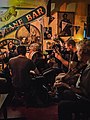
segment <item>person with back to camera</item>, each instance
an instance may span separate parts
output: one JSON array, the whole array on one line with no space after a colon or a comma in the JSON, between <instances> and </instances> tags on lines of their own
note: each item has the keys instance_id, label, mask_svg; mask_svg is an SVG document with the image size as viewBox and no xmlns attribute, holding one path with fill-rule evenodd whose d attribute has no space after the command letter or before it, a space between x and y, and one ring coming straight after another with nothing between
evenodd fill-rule
<instances>
[{"instance_id":1,"label":"person with back to camera","mask_svg":"<svg viewBox=\"0 0 90 120\"><path fill-rule=\"evenodd\" d=\"M75 88L74 86L67 85L69 84L63 82L63 81L60 82L55 84L55 86L63 86L67 88L67 90L66 90L61 94L61 98L58 106L58 112L59 120L72 120L72 114L75 113L76 117L78 117L78 118L75 119L78 120L79 120L79 116L78 116L80 112L81 113L85 113L83 112L87 113L89 112L88 110L90 107L90 41L88 40L84 40L80 42L81 43L77 45L77 53L79 61L83 62L85 65L83 69L81 69L81 74L77 81Z\"/></svg>"},{"instance_id":2,"label":"person with back to camera","mask_svg":"<svg viewBox=\"0 0 90 120\"><path fill-rule=\"evenodd\" d=\"M36 67L32 60L28 59L25 55L26 55L26 47L24 46L18 46L17 50L18 54L18 56L11 58L9 62L9 66L11 74L13 87L14 87L15 91L23 91L24 93L27 104L29 103L32 98L31 97L31 91L32 93L31 88L31 80L30 71L32 70L37 74L39 74L39 72Z\"/></svg>"}]
</instances>

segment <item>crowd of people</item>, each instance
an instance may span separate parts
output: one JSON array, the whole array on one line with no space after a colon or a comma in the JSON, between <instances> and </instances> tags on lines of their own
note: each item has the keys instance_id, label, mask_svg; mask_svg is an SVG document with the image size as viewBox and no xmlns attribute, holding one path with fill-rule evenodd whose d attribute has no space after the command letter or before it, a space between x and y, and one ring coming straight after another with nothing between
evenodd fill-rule
<instances>
[{"instance_id":1,"label":"crowd of people","mask_svg":"<svg viewBox=\"0 0 90 120\"><path fill-rule=\"evenodd\" d=\"M88 40L81 40L83 41L76 43L73 39L69 39L63 44L63 48L61 50L61 46L58 42L58 44L53 44L52 49L53 49L51 53L47 55L44 55L41 50L39 44L35 43L30 44L30 49L29 54L25 54L27 53L26 47L20 44L17 48L11 40L8 44L8 52L7 50L6 55L3 59L4 65L2 72L5 76L7 80L10 83L9 86L12 85L14 91L24 92L26 104L31 105L33 100L32 101L32 97L34 100L38 99L39 103L42 99L38 98L39 96L38 97L40 90L44 90L43 91L43 94L48 95L50 99L46 100L50 102L53 101L57 93L58 95L58 99L57 97L58 105L58 114L59 120L72 120L72 116L74 112L75 118L76 119L78 120L81 112L86 112L83 110L85 110L90 107L90 79L89 81L90 75L90 41ZM33 80L37 81L36 80L40 82L40 83L41 88L38 92L38 85L34 85L35 82L31 82L33 77L36 78ZM9 89L10 94L12 94L10 91ZM52 90L55 89L55 91ZM51 78L50 76L51 73ZM38 78L36 77L39 76Z\"/></svg>"}]
</instances>

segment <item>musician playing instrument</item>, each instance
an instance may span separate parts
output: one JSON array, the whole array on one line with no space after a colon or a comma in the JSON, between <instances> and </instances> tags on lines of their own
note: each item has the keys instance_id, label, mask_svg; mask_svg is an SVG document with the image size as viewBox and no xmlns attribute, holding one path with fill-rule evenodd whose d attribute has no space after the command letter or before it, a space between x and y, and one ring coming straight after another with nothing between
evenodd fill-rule
<instances>
[{"instance_id":1,"label":"musician playing instrument","mask_svg":"<svg viewBox=\"0 0 90 120\"><path fill-rule=\"evenodd\" d=\"M58 87L63 86L68 88L72 88L67 84L69 82L67 81L71 79L75 76L73 75L80 75L81 72L86 68L87 64L88 63L84 60L87 60L83 57L85 59L81 59L82 56L80 56L79 52L77 52L78 58L79 61L77 62L76 66L66 73L59 73L62 75L58 77L57 78L54 84L54 87ZM82 52L81 51L80 48L82 47L80 46L79 45L78 43L77 47L78 51ZM78 48L78 46L79 46L79 47Z\"/></svg>"},{"instance_id":2,"label":"musician playing instrument","mask_svg":"<svg viewBox=\"0 0 90 120\"><path fill-rule=\"evenodd\" d=\"M52 91L51 89L52 93L53 94L54 94L55 96L56 92L60 91L57 89L57 86L59 86L59 82L61 81L63 77L66 77L66 74L71 71L71 69L75 67L78 62L77 52L76 45L75 41L73 40L68 40L65 45L67 50L67 53L66 51L62 52L61 50L61 54L57 49L55 49L56 53L55 51L55 56L58 60L62 62L61 66L60 70L61 69L60 73L55 77L55 81L53 86L52 87ZM70 85L71 84L75 84L77 80L78 75L77 77L76 75L74 81L72 80L73 81L69 80Z\"/></svg>"},{"instance_id":3,"label":"musician playing instrument","mask_svg":"<svg viewBox=\"0 0 90 120\"><path fill-rule=\"evenodd\" d=\"M60 73L56 78L56 82L55 80L54 86L57 86L58 88L59 84L61 84L61 82L64 82L62 84L64 83L68 83L70 85L74 84L72 85L76 84L78 78L81 74L82 70L86 68L87 64L81 61L79 61L76 66L66 73Z\"/></svg>"},{"instance_id":4,"label":"musician playing instrument","mask_svg":"<svg viewBox=\"0 0 90 120\"><path fill-rule=\"evenodd\" d=\"M76 49L76 44L74 40L68 40L66 41L65 46L67 50L67 53L66 52L62 52L62 54L60 53L55 52L55 56L57 59L60 60L62 64L62 68L63 68L63 70L65 73L69 71L71 67L75 67L73 66L75 64L76 65L75 63L77 63L78 62L78 57L77 57L77 49ZM74 62L71 62L74 61ZM71 63L74 63L74 64ZM68 53L68 54L67 54ZM72 66L71 65L72 65Z\"/></svg>"},{"instance_id":5,"label":"musician playing instrument","mask_svg":"<svg viewBox=\"0 0 90 120\"><path fill-rule=\"evenodd\" d=\"M85 63L80 60L79 59L76 63L76 61L72 61L72 59L70 62L63 60L66 62L66 66L68 62L69 66L69 69L67 73L61 73L57 76L56 76L55 80L54 87L56 86L60 86L58 85L61 84L60 82L68 83L69 85L74 84L72 85L76 85L77 80L80 75L80 71L86 67L86 63ZM76 48L77 50L76 45L74 49L77 55L77 53ZM72 42L72 40L68 42L67 44L68 46L68 43ZM61 59L63 59L62 57Z\"/></svg>"},{"instance_id":6,"label":"musician playing instrument","mask_svg":"<svg viewBox=\"0 0 90 120\"><path fill-rule=\"evenodd\" d=\"M60 100L60 102L58 106L58 112L59 120L72 120L72 113L80 113L84 112L88 113L88 109L90 108L90 41L88 40L84 40L80 42L79 46L77 46L77 53L79 61L81 61L85 64L87 64L87 65L82 71L81 75L76 84L76 87L72 86L70 86L66 83L62 82L59 82L58 87L63 86L67 88L67 90L63 90L65 91L61 94L62 96Z\"/></svg>"}]
</instances>

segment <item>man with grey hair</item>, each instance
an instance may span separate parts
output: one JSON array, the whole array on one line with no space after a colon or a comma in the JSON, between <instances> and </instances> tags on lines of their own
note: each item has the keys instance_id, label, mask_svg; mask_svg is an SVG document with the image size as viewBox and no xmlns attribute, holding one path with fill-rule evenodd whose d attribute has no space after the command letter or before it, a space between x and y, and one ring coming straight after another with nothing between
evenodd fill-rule
<instances>
[{"instance_id":1,"label":"man with grey hair","mask_svg":"<svg viewBox=\"0 0 90 120\"><path fill-rule=\"evenodd\" d=\"M37 43L32 43L30 46L29 56L28 56L31 60L35 61L36 57L38 57L40 55L39 48L39 44Z\"/></svg>"},{"instance_id":2,"label":"man with grey hair","mask_svg":"<svg viewBox=\"0 0 90 120\"><path fill-rule=\"evenodd\" d=\"M70 86L67 84L63 82L60 82L55 85L57 86L63 86L67 88L62 94L62 96L60 102L58 106L58 112L59 120L72 120L72 113L75 113L75 115L78 113L87 113L90 111L88 110L90 107L90 41L88 40L84 40L78 44L77 49L77 51L78 59L83 62L83 63L87 65L86 66L85 68L81 70L81 75L78 81L77 80L78 84L78 86L76 83L76 87Z\"/></svg>"}]
</instances>

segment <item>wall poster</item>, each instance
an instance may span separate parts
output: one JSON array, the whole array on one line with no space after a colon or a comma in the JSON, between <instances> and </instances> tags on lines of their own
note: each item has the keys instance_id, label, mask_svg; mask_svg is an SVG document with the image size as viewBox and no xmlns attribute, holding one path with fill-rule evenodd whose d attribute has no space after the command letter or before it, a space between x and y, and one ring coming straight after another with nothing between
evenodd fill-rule
<instances>
[{"instance_id":1,"label":"wall poster","mask_svg":"<svg viewBox=\"0 0 90 120\"><path fill-rule=\"evenodd\" d=\"M69 36L73 36L74 34L74 12L58 12L58 29L57 27L59 36L65 37Z\"/></svg>"}]
</instances>

